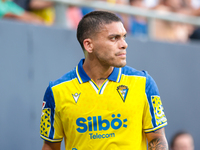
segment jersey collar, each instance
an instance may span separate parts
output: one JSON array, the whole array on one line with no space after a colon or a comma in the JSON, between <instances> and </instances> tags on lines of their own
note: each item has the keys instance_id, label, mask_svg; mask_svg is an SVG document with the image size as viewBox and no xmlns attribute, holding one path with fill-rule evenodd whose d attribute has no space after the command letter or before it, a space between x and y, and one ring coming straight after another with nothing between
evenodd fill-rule
<instances>
[{"instance_id":1,"label":"jersey collar","mask_svg":"<svg viewBox=\"0 0 200 150\"><path fill-rule=\"evenodd\" d=\"M83 68L83 66L82 68L85 59L81 59L77 67L76 68L76 72L78 79L79 83L82 83L90 81L91 79L86 73ZM114 67L113 71L108 78L108 80L110 80L116 82L120 82L121 76L121 68L118 68Z\"/></svg>"}]
</instances>

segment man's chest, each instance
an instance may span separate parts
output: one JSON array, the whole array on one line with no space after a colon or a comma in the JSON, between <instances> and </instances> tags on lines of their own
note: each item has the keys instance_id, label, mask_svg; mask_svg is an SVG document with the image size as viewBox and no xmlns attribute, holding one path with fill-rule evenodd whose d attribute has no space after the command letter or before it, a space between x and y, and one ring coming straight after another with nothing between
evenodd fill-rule
<instances>
[{"instance_id":1,"label":"man's chest","mask_svg":"<svg viewBox=\"0 0 200 150\"><path fill-rule=\"evenodd\" d=\"M141 121L146 97L145 92L143 86L139 85L129 84L125 82L123 83L108 82L100 87L95 86L95 84L88 83L86 84L82 84L78 86L74 85L62 87L62 90L59 90L59 92L54 92L55 103L56 105L56 109L59 113L62 121L65 125L73 124L79 132L91 131L96 130L106 130L110 128L117 129L127 125L127 119L129 122L134 119L137 119Z\"/></svg>"}]
</instances>

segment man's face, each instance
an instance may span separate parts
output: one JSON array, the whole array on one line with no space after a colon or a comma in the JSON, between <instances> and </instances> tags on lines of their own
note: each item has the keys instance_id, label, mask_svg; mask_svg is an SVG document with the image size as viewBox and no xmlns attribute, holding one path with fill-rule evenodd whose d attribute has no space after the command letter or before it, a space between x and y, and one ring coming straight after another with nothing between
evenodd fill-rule
<instances>
[{"instance_id":1,"label":"man's face","mask_svg":"<svg viewBox=\"0 0 200 150\"><path fill-rule=\"evenodd\" d=\"M174 143L174 147L173 150L194 150L193 138L189 135L185 134L186 135L182 135L178 137L177 138Z\"/></svg>"},{"instance_id":2,"label":"man's face","mask_svg":"<svg viewBox=\"0 0 200 150\"><path fill-rule=\"evenodd\" d=\"M93 53L94 57L98 60L101 65L109 67L109 66L118 67L122 67L126 65L126 49L128 45L127 44L125 40L126 35L126 31L122 23L120 22L113 22L110 24L103 25L101 30L97 33L96 33L92 39L93 47Z\"/></svg>"}]
</instances>

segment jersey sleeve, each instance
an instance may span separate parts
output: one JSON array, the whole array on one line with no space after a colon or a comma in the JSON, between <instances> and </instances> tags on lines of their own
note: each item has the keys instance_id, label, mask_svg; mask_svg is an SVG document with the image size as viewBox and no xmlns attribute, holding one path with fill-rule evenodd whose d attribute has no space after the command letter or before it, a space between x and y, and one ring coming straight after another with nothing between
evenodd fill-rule
<instances>
[{"instance_id":1,"label":"jersey sleeve","mask_svg":"<svg viewBox=\"0 0 200 150\"><path fill-rule=\"evenodd\" d=\"M53 94L52 90L50 86L49 85L45 93L43 101L42 110L40 125L40 137L45 140L51 142L61 142L63 138L63 130L61 121L59 115L56 111L55 107L55 103Z\"/></svg>"},{"instance_id":2,"label":"jersey sleeve","mask_svg":"<svg viewBox=\"0 0 200 150\"><path fill-rule=\"evenodd\" d=\"M167 120L165 115L164 110L159 93L157 86L155 82L151 76L146 73L146 90L145 88L146 96L147 100L144 108L143 125L144 132L146 133L154 131L159 129L167 125Z\"/></svg>"}]
</instances>

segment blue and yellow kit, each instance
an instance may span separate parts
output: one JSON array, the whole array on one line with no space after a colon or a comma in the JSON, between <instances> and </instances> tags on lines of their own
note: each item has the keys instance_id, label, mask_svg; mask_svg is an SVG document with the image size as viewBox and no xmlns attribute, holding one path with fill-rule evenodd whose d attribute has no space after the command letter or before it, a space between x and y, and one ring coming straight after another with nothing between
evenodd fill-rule
<instances>
[{"instance_id":1,"label":"blue and yellow kit","mask_svg":"<svg viewBox=\"0 0 200 150\"><path fill-rule=\"evenodd\" d=\"M61 142L64 138L65 144L65 149L68 150L143 150L147 149L146 138L145 133L151 132L159 129L167 125L167 121L157 87L155 82L147 72L143 71L138 71L130 67L126 66L122 68L115 68L108 78L104 82L99 88L95 83L85 72L82 67L84 60L83 58L74 69L55 81L50 82L44 96L41 119L40 126L40 135L42 139L52 142Z\"/></svg>"}]
</instances>

